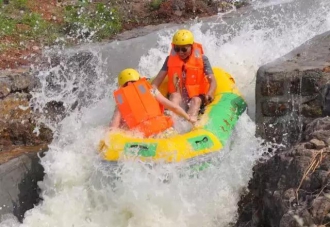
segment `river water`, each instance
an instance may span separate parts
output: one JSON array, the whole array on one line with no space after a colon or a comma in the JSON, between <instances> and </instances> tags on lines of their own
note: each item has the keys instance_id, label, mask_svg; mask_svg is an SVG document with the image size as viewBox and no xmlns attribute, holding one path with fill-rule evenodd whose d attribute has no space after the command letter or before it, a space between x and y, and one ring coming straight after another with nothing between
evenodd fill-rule
<instances>
[{"instance_id":1,"label":"river water","mask_svg":"<svg viewBox=\"0 0 330 227\"><path fill-rule=\"evenodd\" d=\"M330 30L330 2L326 0L254 0L251 7L242 13L234 11L229 14L219 15L201 22L192 20L186 27L194 32L195 40L204 44L205 52L213 66L220 66L233 75L249 106L248 112L242 115L228 144L215 158L214 166L194 177L182 174L182 163L175 166L162 164L151 167L139 162L120 163L120 168L104 169L105 165L97 154L98 141L103 137L114 108L112 93L115 87L114 79L119 71L126 67L134 67L150 78L157 73L169 51L171 36L178 27L168 26L144 36L124 41L98 44L89 44L74 49L57 51L62 57L57 64L40 70L38 76L42 87L33 93L31 104L46 115L48 102L62 102L62 111L66 113L65 119L43 118L39 119L54 130L55 136L49 150L41 160L45 170L45 178L39 184L43 201L25 214L24 222L19 224L15 217L8 215L0 223L1 227L17 226L32 227L65 227L82 226L97 227L101 226L126 227L189 227L228 226L237 219L237 203L252 174L253 165L267 149L255 135L254 110L256 72L259 67L287 53L307 40L318 34ZM111 171L116 171L117 179L108 176ZM167 175L171 175L171 180L164 182ZM50 56L54 49L44 54ZM82 52L86 54L76 55Z\"/></svg>"}]
</instances>

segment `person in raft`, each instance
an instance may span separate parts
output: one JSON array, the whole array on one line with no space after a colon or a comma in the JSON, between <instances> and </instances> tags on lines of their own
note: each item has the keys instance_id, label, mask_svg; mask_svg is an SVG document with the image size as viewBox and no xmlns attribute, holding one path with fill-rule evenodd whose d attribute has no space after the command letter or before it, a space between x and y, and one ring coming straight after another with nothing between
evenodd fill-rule
<instances>
[{"instance_id":1,"label":"person in raft","mask_svg":"<svg viewBox=\"0 0 330 227\"><path fill-rule=\"evenodd\" d=\"M164 115L164 107L178 115L184 118L191 123L195 123L197 121L192 118L177 104L169 100L160 93L157 88L151 86L146 78L141 78L139 73L136 70L128 68L119 73L118 78L118 82L119 88L114 92L114 96L116 104L116 108L110 124L110 128L127 128L130 130L137 130L141 132L144 137L150 137L166 130L173 126L173 122L170 117Z\"/></svg>"},{"instance_id":2,"label":"person in raft","mask_svg":"<svg viewBox=\"0 0 330 227\"><path fill-rule=\"evenodd\" d=\"M199 112L203 113L204 107L213 101L215 92L217 85L213 71L208 59L204 54L202 45L194 41L194 35L188 30L178 30L174 35L172 39L172 48L169 55L166 59L159 73L152 82L153 87L158 88L167 75L168 77L168 85L169 99L175 103L180 105L189 110L188 113L195 121L197 119Z\"/></svg>"}]
</instances>

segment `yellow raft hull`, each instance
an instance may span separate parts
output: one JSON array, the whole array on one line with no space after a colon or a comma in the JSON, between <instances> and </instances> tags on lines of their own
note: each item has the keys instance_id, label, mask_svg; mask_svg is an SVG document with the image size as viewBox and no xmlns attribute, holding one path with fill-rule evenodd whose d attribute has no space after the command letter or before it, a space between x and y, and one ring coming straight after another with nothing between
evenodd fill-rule
<instances>
[{"instance_id":1,"label":"yellow raft hull","mask_svg":"<svg viewBox=\"0 0 330 227\"><path fill-rule=\"evenodd\" d=\"M137 159L148 161L175 163L212 153L221 150L228 139L239 117L246 107L245 102L235 85L235 82L231 75L220 68L213 68L214 73L218 84L214 101L206 107L205 112L192 131L181 135L176 135L165 138L140 138L122 130L108 132L104 139L100 143L99 150L104 159L108 161L116 161L128 159ZM159 90L166 95L166 80Z\"/></svg>"}]
</instances>

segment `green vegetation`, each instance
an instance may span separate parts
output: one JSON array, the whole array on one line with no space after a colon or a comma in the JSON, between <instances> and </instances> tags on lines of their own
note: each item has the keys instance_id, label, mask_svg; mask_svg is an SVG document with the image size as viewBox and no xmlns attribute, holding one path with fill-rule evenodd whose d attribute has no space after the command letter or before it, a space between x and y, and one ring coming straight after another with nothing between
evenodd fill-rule
<instances>
[{"instance_id":1,"label":"green vegetation","mask_svg":"<svg viewBox=\"0 0 330 227\"><path fill-rule=\"evenodd\" d=\"M83 2L81 2L73 6L73 5L65 7L65 18L66 26L67 30L70 35L74 35L80 38L91 38L98 40L109 37L117 33L121 28L121 23L120 18L118 12L114 9L110 9L110 7L102 3L98 3L94 4Z\"/></svg>"},{"instance_id":2,"label":"green vegetation","mask_svg":"<svg viewBox=\"0 0 330 227\"><path fill-rule=\"evenodd\" d=\"M41 14L33 12L29 9L27 4L27 0L11 0L8 5L4 5L2 0L0 3L1 8L0 11L0 38L6 37L10 40L14 40L15 42L20 43L20 41L30 41L43 40L47 44L51 43L52 33L57 32L57 27L42 18ZM2 44L0 48L2 51L7 49L13 47L13 43Z\"/></svg>"},{"instance_id":3,"label":"green vegetation","mask_svg":"<svg viewBox=\"0 0 330 227\"><path fill-rule=\"evenodd\" d=\"M15 27L17 23L16 21L10 18L8 18L2 14L0 14L0 38L3 37L1 36L12 35L15 30Z\"/></svg>"},{"instance_id":4,"label":"green vegetation","mask_svg":"<svg viewBox=\"0 0 330 227\"><path fill-rule=\"evenodd\" d=\"M247 5L247 1L234 1L234 5L237 9Z\"/></svg>"},{"instance_id":5,"label":"green vegetation","mask_svg":"<svg viewBox=\"0 0 330 227\"><path fill-rule=\"evenodd\" d=\"M32 53L37 53L46 46L59 45L74 45L78 43L105 40L109 39L122 30L129 30L134 28L140 26L170 22L179 17L183 19L194 18L197 14L203 16L209 15L213 13L217 13L220 6L225 10L230 9L233 2L237 7L248 0L198 0L194 1L178 0L140 0L134 1L112 0L65 0L57 1L35 0L0 0L0 68L9 67L16 67L20 64L20 60L25 60L28 55ZM197 12L192 11L193 6L197 7ZM174 11L178 10L179 15Z\"/></svg>"},{"instance_id":6,"label":"green vegetation","mask_svg":"<svg viewBox=\"0 0 330 227\"><path fill-rule=\"evenodd\" d=\"M49 23L42 19L41 15L36 13L25 13L19 23L27 26L31 29L27 29L26 31L23 31L25 35L26 35L29 37L37 37L45 35L44 33L46 33L48 27L51 27Z\"/></svg>"},{"instance_id":7,"label":"green vegetation","mask_svg":"<svg viewBox=\"0 0 330 227\"><path fill-rule=\"evenodd\" d=\"M149 4L148 2L148 5L150 9L150 10L155 11L155 10L159 10L162 2L164 1L162 0L151 0Z\"/></svg>"},{"instance_id":8,"label":"green vegetation","mask_svg":"<svg viewBox=\"0 0 330 227\"><path fill-rule=\"evenodd\" d=\"M37 2L26 0L11 0L6 5L4 0L0 0L0 39L6 39L8 42L2 42L0 46L0 52L11 48L20 43L27 43L24 41L31 41L39 43L42 45L54 45L56 40L63 40L64 43L78 42L85 41L87 38L92 41L109 38L121 30L121 19L118 12L114 9L103 3L93 3L89 1L81 0L71 5L67 5L61 9L57 10L55 15L58 20L54 20L43 17L42 7L38 8L38 12L35 10Z\"/></svg>"},{"instance_id":9,"label":"green vegetation","mask_svg":"<svg viewBox=\"0 0 330 227\"><path fill-rule=\"evenodd\" d=\"M10 0L10 2L12 1L13 6L17 9L22 10L26 10L27 8L27 0Z\"/></svg>"}]
</instances>

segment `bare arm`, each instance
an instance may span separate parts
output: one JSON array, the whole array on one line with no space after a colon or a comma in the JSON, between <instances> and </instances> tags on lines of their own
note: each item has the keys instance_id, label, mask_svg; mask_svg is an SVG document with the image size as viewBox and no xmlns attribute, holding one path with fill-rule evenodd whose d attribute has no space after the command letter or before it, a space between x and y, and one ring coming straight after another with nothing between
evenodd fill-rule
<instances>
[{"instance_id":1,"label":"bare arm","mask_svg":"<svg viewBox=\"0 0 330 227\"><path fill-rule=\"evenodd\" d=\"M118 111L117 106L112 117L110 124L109 123L110 128L118 128L120 126L121 118L120 112Z\"/></svg>"},{"instance_id":2,"label":"bare arm","mask_svg":"<svg viewBox=\"0 0 330 227\"><path fill-rule=\"evenodd\" d=\"M196 120L191 118L180 106L169 100L165 97L159 92L157 92L155 96L155 97L157 100L159 102L166 108L172 111L176 114L186 119L186 120L191 122L194 123L196 122Z\"/></svg>"},{"instance_id":3,"label":"bare arm","mask_svg":"<svg viewBox=\"0 0 330 227\"><path fill-rule=\"evenodd\" d=\"M164 62L162 67L159 72L155 78L152 82L153 83L151 83L153 87L158 88L164 80L167 74L168 68L167 66L169 57L168 55Z\"/></svg>"},{"instance_id":4,"label":"bare arm","mask_svg":"<svg viewBox=\"0 0 330 227\"><path fill-rule=\"evenodd\" d=\"M155 78L152 82L151 84L154 85L152 86L158 88L165 78L167 74L167 71L162 71L163 70L159 71L159 72Z\"/></svg>"},{"instance_id":5,"label":"bare arm","mask_svg":"<svg viewBox=\"0 0 330 227\"><path fill-rule=\"evenodd\" d=\"M217 83L212 69L211 65L207 56L203 55L204 72L207 78L210 85L209 89L206 95L207 97L207 102L209 102L208 98L209 99L210 98L212 99L209 101L213 100L215 91L217 87Z\"/></svg>"},{"instance_id":6,"label":"bare arm","mask_svg":"<svg viewBox=\"0 0 330 227\"><path fill-rule=\"evenodd\" d=\"M207 74L207 78L208 80L210 85L209 90L207 93L207 95L212 97L213 99L215 91L217 87L217 84L214 74L209 74L208 76Z\"/></svg>"}]
</instances>

